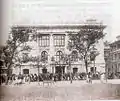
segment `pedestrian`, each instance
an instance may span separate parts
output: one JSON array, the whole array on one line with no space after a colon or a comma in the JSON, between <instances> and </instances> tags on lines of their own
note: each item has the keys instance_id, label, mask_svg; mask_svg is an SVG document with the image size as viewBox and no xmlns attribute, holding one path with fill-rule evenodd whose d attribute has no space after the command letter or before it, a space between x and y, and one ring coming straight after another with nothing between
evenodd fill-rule
<instances>
[{"instance_id":1,"label":"pedestrian","mask_svg":"<svg viewBox=\"0 0 120 101\"><path fill-rule=\"evenodd\" d=\"M87 84L88 83L92 83L92 76L90 72L86 75Z\"/></svg>"},{"instance_id":2,"label":"pedestrian","mask_svg":"<svg viewBox=\"0 0 120 101\"><path fill-rule=\"evenodd\" d=\"M92 75L89 71L89 78L88 76L89 80L89 83L92 83Z\"/></svg>"},{"instance_id":3,"label":"pedestrian","mask_svg":"<svg viewBox=\"0 0 120 101\"><path fill-rule=\"evenodd\" d=\"M105 73L102 73L101 76L101 83L106 83L107 79L106 81Z\"/></svg>"}]
</instances>

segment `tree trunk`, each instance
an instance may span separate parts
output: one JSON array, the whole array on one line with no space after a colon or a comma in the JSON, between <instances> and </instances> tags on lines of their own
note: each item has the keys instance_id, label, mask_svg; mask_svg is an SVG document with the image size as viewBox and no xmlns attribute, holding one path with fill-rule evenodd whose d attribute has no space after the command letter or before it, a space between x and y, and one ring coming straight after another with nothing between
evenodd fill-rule
<instances>
[{"instance_id":1,"label":"tree trunk","mask_svg":"<svg viewBox=\"0 0 120 101\"><path fill-rule=\"evenodd\" d=\"M40 80L39 76L41 75L39 75L40 71L39 63L38 65L38 82L39 84Z\"/></svg>"},{"instance_id":2,"label":"tree trunk","mask_svg":"<svg viewBox=\"0 0 120 101\"><path fill-rule=\"evenodd\" d=\"M12 55L10 61L9 60L10 64L8 65L7 72L6 83L5 82L6 86L8 84L9 72L10 68L11 69L12 64L12 60L14 56L15 48L16 47L14 47Z\"/></svg>"},{"instance_id":3,"label":"tree trunk","mask_svg":"<svg viewBox=\"0 0 120 101\"><path fill-rule=\"evenodd\" d=\"M8 85L8 83L10 75L10 68L8 68L7 71L7 75L5 84Z\"/></svg>"},{"instance_id":4,"label":"tree trunk","mask_svg":"<svg viewBox=\"0 0 120 101\"><path fill-rule=\"evenodd\" d=\"M8 85L8 81L10 76L10 70L12 65L12 61L8 66L7 71L7 75L5 84Z\"/></svg>"},{"instance_id":5,"label":"tree trunk","mask_svg":"<svg viewBox=\"0 0 120 101\"><path fill-rule=\"evenodd\" d=\"M72 85L72 71L71 64L69 62L70 70L70 82Z\"/></svg>"},{"instance_id":6,"label":"tree trunk","mask_svg":"<svg viewBox=\"0 0 120 101\"><path fill-rule=\"evenodd\" d=\"M86 59L85 61L85 66L87 75L88 73L88 63Z\"/></svg>"}]
</instances>

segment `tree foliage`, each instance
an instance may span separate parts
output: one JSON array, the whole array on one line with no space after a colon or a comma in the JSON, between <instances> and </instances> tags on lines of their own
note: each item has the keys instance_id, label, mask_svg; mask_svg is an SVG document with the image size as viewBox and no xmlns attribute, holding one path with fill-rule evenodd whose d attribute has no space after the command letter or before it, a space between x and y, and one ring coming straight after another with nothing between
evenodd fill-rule
<instances>
[{"instance_id":1,"label":"tree foliage","mask_svg":"<svg viewBox=\"0 0 120 101\"><path fill-rule=\"evenodd\" d=\"M6 46L5 46L0 49L1 51L0 57L2 57L0 58L4 61L6 68L7 66L8 71L10 70L12 66L14 66L16 62L24 62L20 60L23 60L21 59L23 54L21 53L28 52L31 50L31 49L32 48L25 43L29 41L29 34L31 31L30 29L26 28L22 28L12 27L10 32L9 34L9 38L7 42L6 41ZM21 54L21 58L20 56ZM25 54L24 55L25 57Z\"/></svg>"},{"instance_id":2,"label":"tree foliage","mask_svg":"<svg viewBox=\"0 0 120 101\"><path fill-rule=\"evenodd\" d=\"M87 73L88 71L88 64L90 60L90 57L93 45L95 45L100 39L104 37L105 34L103 33L103 29L105 29L100 26L98 27L91 25L92 26L88 25L89 26L85 25L87 26L83 26L80 31L76 34L69 33L68 49L71 51L73 49L79 50L78 51L81 55L82 56L85 63L86 71Z\"/></svg>"}]
</instances>

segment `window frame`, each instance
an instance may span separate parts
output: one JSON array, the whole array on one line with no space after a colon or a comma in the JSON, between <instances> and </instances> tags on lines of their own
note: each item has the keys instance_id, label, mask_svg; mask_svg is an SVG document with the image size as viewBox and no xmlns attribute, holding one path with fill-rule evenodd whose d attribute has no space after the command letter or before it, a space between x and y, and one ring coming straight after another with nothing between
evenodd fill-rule
<instances>
[{"instance_id":1,"label":"window frame","mask_svg":"<svg viewBox=\"0 0 120 101\"><path fill-rule=\"evenodd\" d=\"M48 34L40 34L39 37L39 46L42 47L49 47L50 45L50 35Z\"/></svg>"},{"instance_id":2,"label":"window frame","mask_svg":"<svg viewBox=\"0 0 120 101\"><path fill-rule=\"evenodd\" d=\"M65 45L65 34L54 34L53 37L53 43L55 47L64 47Z\"/></svg>"}]
</instances>

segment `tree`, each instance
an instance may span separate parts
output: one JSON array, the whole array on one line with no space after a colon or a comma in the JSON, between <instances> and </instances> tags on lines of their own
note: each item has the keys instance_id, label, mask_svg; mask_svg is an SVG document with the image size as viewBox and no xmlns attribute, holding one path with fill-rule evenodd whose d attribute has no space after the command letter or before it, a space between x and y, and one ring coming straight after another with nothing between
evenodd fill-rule
<instances>
[{"instance_id":1,"label":"tree","mask_svg":"<svg viewBox=\"0 0 120 101\"><path fill-rule=\"evenodd\" d=\"M100 54L96 48L95 47L94 45L90 53L90 61L93 62L94 66L93 67L94 70L93 73L96 73L95 61L97 56Z\"/></svg>"},{"instance_id":2,"label":"tree","mask_svg":"<svg viewBox=\"0 0 120 101\"><path fill-rule=\"evenodd\" d=\"M17 56L16 57L16 61L14 61L14 67L19 66L20 70L19 74L21 74L21 69L22 63L27 63L31 61L30 59L30 55L29 57L28 53L23 53Z\"/></svg>"},{"instance_id":3,"label":"tree","mask_svg":"<svg viewBox=\"0 0 120 101\"><path fill-rule=\"evenodd\" d=\"M63 54L63 56L61 58L62 61L69 66L70 74L70 83L72 83L72 77L71 66L72 58L70 53L68 51L68 54Z\"/></svg>"},{"instance_id":4,"label":"tree","mask_svg":"<svg viewBox=\"0 0 120 101\"><path fill-rule=\"evenodd\" d=\"M20 58L20 54L21 54L26 51L27 52L29 52L31 50L30 46L29 46L25 43L28 42L29 38L29 33L32 31L28 28L23 28L13 27L12 26L11 31L9 34L9 38L7 42L5 43L7 43L6 46L5 46L1 48L2 54L1 52L1 57L4 61L5 65L7 68L7 77L9 77L10 76L9 72L12 68L13 65L14 67L16 62L20 62L21 61ZM6 82L7 85L8 82L8 78L7 78Z\"/></svg>"},{"instance_id":5,"label":"tree","mask_svg":"<svg viewBox=\"0 0 120 101\"><path fill-rule=\"evenodd\" d=\"M95 48L94 44L90 52L90 61L95 61L96 57L100 54L98 50L96 49L98 48Z\"/></svg>"},{"instance_id":6,"label":"tree","mask_svg":"<svg viewBox=\"0 0 120 101\"><path fill-rule=\"evenodd\" d=\"M86 73L88 73L88 65L90 61L90 56L92 49L93 45L95 45L98 41L99 43L99 40L103 38L105 34L103 32L103 28L104 30L105 26L93 25L84 25L80 28L82 29L76 34L69 33L68 49L71 51L73 49L79 50L78 51L83 58L86 70Z\"/></svg>"}]
</instances>

